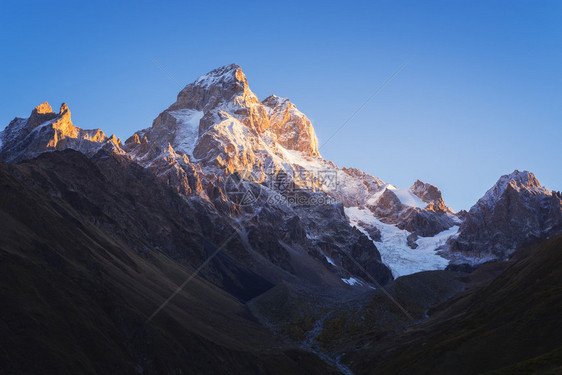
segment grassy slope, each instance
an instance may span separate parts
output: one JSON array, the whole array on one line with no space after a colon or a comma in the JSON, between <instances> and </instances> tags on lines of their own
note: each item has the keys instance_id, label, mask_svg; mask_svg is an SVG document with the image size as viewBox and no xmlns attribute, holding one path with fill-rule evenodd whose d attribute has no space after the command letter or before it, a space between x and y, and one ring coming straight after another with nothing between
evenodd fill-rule
<instances>
[{"instance_id":1,"label":"grassy slope","mask_svg":"<svg viewBox=\"0 0 562 375\"><path fill-rule=\"evenodd\" d=\"M503 273L488 284L458 296L435 312L430 319L390 339L372 343L369 347L349 357L358 373L389 374L473 374L491 371L506 373L516 369L522 371L517 373L534 373L533 365L542 366L540 372L552 370L562 365L561 351L562 343L562 322L560 313L562 309L562 235L542 243L527 256L512 263Z\"/></svg>"},{"instance_id":2,"label":"grassy slope","mask_svg":"<svg viewBox=\"0 0 562 375\"><path fill-rule=\"evenodd\" d=\"M59 374L96 373L134 373L142 369L145 373L261 373L322 373L330 371L316 356L286 346L257 324L245 306L232 296L206 281L196 278L151 322L146 325L146 318L192 273L191 269L157 252L141 252L131 249L118 235L93 222L88 212L96 210L95 200L87 202L77 194L77 202L61 199L60 191L68 192L72 175L65 181L55 179L62 188L48 191L34 182L51 172L32 164L21 166L0 165L0 310L0 373L55 373ZM95 174L94 165L75 154L76 174ZM81 204L88 204L87 210L78 210Z\"/></svg>"}]
</instances>

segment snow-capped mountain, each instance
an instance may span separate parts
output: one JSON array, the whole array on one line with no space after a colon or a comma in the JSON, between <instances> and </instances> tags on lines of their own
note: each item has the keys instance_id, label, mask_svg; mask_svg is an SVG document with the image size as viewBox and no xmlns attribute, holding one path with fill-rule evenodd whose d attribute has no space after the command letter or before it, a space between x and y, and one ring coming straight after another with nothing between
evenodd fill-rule
<instances>
[{"instance_id":1,"label":"snow-capped mountain","mask_svg":"<svg viewBox=\"0 0 562 375\"><path fill-rule=\"evenodd\" d=\"M239 65L233 64L212 71L200 77L194 82L186 86L178 95L177 101L155 119L152 127L138 132L126 142L127 150L138 159L144 160L158 157L158 153L153 154L155 149L167 149L169 145L177 152L188 157L190 161L221 170L231 171L248 168L259 169L262 173L266 167L283 168L282 164L295 153L301 153L300 157L318 157L317 139L310 121L287 99L271 96L260 102L250 89L246 78ZM140 141L146 137L149 145L148 150L144 150Z\"/></svg>"},{"instance_id":2,"label":"snow-capped mountain","mask_svg":"<svg viewBox=\"0 0 562 375\"><path fill-rule=\"evenodd\" d=\"M433 236L452 228L458 220L444 203L439 190L432 185L418 182L410 189L399 190L379 179L352 168L339 168L319 155L315 131L307 117L287 99L272 95L260 102L250 89L246 78L239 65L233 64L209 72L184 88L178 95L177 101L155 119L152 127L138 132L125 142L125 148L134 159L143 165L153 169L167 180L179 184L179 191L196 193L209 199L224 198L223 186L216 182L227 175L240 170L248 171L247 178L263 185L261 194L270 195L277 193L270 189L272 180L281 175L286 175L287 182L299 188L324 194L347 207L367 208L371 214L382 222L406 231L408 250L417 247L417 236ZM306 213L293 204L304 223L315 208L308 207ZM313 231L309 225L309 237L321 242L324 230ZM356 226L371 233L380 229L372 226L361 227L366 222L360 221ZM322 252L327 259L339 259L336 253ZM435 269L421 264L416 270ZM323 173L332 177L331 183L322 177ZM447 261L439 257L444 265L439 267L444 268ZM394 267L391 260L387 265Z\"/></svg>"},{"instance_id":3,"label":"snow-capped mountain","mask_svg":"<svg viewBox=\"0 0 562 375\"><path fill-rule=\"evenodd\" d=\"M562 200L559 192L551 192L546 188L542 186L533 174L527 171L520 171L516 170L511 174L502 176L492 188L488 190L468 212L464 221L461 226L459 236L450 240L451 250L472 256L496 259L504 259L526 242L545 238L562 231Z\"/></svg>"},{"instance_id":4,"label":"snow-capped mountain","mask_svg":"<svg viewBox=\"0 0 562 375\"><path fill-rule=\"evenodd\" d=\"M100 130L84 130L72 125L68 108L64 103L59 114L54 113L47 103L38 106L27 119L15 118L0 135L0 157L11 163L33 158L44 152L72 148L88 156L118 154L125 163L134 162L151 171L183 197L204 202L209 220L239 232L244 261L253 271L277 281L314 274L316 279L329 283L346 283L353 278L355 286L370 282L365 270L381 284L392 278L388 268L397 276L425 270L444 269L449 263L449 247L476 262L488 256L503 257L528 238L541 237L560 230L560 197L543 188L528 171L505 176L465 215L458 215L446 205L438 188L418 180L408 189L401 189L354 168L340 168L320 155L315 131L309 119L288 99L272 95L260 101L252 91L239 65L231 64L205 74L181 90L175 103L158 115L151 127L136 132L123 144L113 136L108 137ZM271 264L278 270L271 273Z\"/></svg>"}]
</instances>

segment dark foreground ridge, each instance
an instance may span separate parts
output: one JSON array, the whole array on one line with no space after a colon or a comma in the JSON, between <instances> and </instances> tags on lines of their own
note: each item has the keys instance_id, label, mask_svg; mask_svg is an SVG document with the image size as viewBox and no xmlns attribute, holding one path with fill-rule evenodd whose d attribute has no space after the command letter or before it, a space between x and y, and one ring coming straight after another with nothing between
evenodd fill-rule
<instances>
[{"instance_id":1,"label":"dark foreground ridge","mask_svg":"<svg viewBox=\"0 0 562 375\"><path fill-rule=\"evenodd\" d=\"M235 262L225 254L210 265L206 274L209 279L215 278L239 287L230 289L230 294L202 278L197 278L181 293L148 325L146 319L193 271L192 265L205 257L208 250L198 239L208 228L173 190L163 184L151 173L134 164L122 165L114 158L90 160L80 153L69 150L45 154L34 160L17 165L0 164L0 286L1 290L0 363L4 374L54 373L58 374L139 373L277 373L323 374L333 371L314 355L283 343L256 322L242 300L269 288L269 284L247 270L238 272ZM163 254L156 250L161 241L176 241L194 252L189 254ZM169 231L171 236L155 235L156 231Z\"/></svg>"},{"instance_id":2,"label":"dark foreground ridge","mask_svg":"<svg viewBox=\"0 0 562 375\"><path fill-rule=\"evenodd\" d=\"M352 367L357 373L384 374L476 374L484 373L497 374L562 374L562 325L559 318L562 307L562 236L557 236L538 245L534 244L521 249L511 261L487 265L467 276L468 285L478 285L465 291L432 311L429 319L402 332L379 341L374 340L366 347L349 355L348 359L354 363ZM487 282L482 283L481 277L487 278L499 272L499 276Z\"/></svg>"}]
</instances>

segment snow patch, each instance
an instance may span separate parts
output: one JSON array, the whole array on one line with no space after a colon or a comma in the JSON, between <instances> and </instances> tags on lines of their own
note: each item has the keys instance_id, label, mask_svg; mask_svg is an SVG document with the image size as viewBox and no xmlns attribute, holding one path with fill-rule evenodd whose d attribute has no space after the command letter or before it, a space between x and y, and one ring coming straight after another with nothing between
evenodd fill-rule
<instances>
[{"instance_id":1,"label":"snow patch","mask_svg":"<svg viewBox=\"0 0 562 375\"><path fill-rule=\"evenodd\" d=\"M191 158L193 158L193 151L198 139L199 123L204 114L203 112L189 109L183 109L181 110L172 111L168 112L177 120L179 126L177 128L176 132L174 149L186 154Z\"/></svg>"},{"instance_id":2,"label":"snow patch","mask_svg":"<svg viewBox=\"0 0 562 375\"><path fill-rule=\"evenodd\" d=\"M390 190L399 200L403 204L407 206L419 208L425 208L427 205L427 203L417 196L409 189L399 189L394 186L390 184L385 184L381 189L381 190L372 195L367 201L367 205L375 206L378 201L382 195L386 190Z\"/></svg>"},{"instance_id":3,"label":"snow patch","mask_svg":"<svg viewBox=\"0 0 562 375\"><path fill-rule=\"evenodd\" d=\"M332 264L333 266L337 266L336 265L333 261L332 259L327 256L325 256L326 259L328 263Z\"/></svg>"},{"instance_id":4,"label":"snow patch","mask_svg":"<svg viewBox=\"0 0 562 375\"><path fill-rule=\"evenodd\" d=\"M412 207L421 208L425 208L428 204L414 194L408 189L397 189L392 191L398 198L402 204Z\"/></svg>"},{"instance_id":5,"label":"snow patch","mask_svg":"<svg viewBox=\"0 0 562 375\"><path fill-rule=\"evenodd\" d=\"M199 86L206 88L215 85L235 81L236 70L240 67L235 64L230 64L214 70L206 74L199 77L193 84Z\"/></svg>"},{"instance_id":6,"label":"snow patch","mask_svg":"<svg viewBox=\"0 0 562 375\"><path fill-rule=\"evenodd\" d=\"M358 207L344 208L349 223L367 235L367 231L358 224L361 222L374 226L380 230L381 234L381 242L373 241L381 254L382 261L391 269L392 273L395 278L414 273L423 271L444 269L449 264L449 260L437 254L437 249L445 244L449 237L455 235L458 231L459 227L456 225L431 237L419 237L417 241L419 246L415 249L411 249L407 244L407 238L411 233L405 230L400 229L394 225L386 224L375 218L371 212L367 209L362 209Z\"/></svg>"},{"instance_id":7,"label":"snow patch","mask_svg":"<svg viewBox=\"0 0 562 375\"><path fill-rule=\"evenodd\" d=\"M365 285L361 281L355 278L351 277L346 279L342 278L341 280L345 283L351 286L358 285L358 286Z\"/></svg>"}]
</instances>

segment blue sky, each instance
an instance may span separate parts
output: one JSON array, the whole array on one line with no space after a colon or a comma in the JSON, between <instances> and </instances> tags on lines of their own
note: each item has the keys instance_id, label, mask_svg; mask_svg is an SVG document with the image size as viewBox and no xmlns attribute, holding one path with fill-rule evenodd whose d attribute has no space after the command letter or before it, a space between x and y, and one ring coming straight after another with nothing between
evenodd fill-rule
<instances>
[{"instance_id":1,"label":"blue sky","mask_svg":"<svg viewBox=\"0 0 562 375\"><path fill-rule=\"evenodd\" d=\"M152 60L156 60L183 86L210 70L232 62L240 63L253 91L262 99L273 93L290 98L312 120L322 145L379 86L407 60L406 67L335 136L320 149L323 156L340 166L354 166L405 189L418 179L436 184L443 192L445 201L456 210L469 208L501 175L517 169L531 170L549 189L562 190L561 156L562 100L562 1L386 1L325 2L263 2L203 2L181 1L157 2L71 2L3 1L0 7L1 84L0 127L4 127L14 116L27 117L33 107L46 100L56 108L62 102L68 102L76 126L101 129L125 139L136 130L150 126L157 115L174 101L179 88Z\"/></svg>"}]
</instances>

